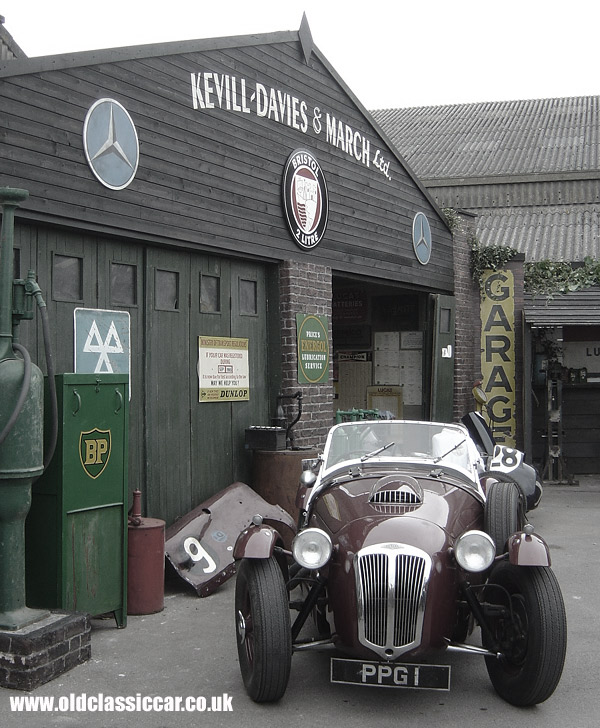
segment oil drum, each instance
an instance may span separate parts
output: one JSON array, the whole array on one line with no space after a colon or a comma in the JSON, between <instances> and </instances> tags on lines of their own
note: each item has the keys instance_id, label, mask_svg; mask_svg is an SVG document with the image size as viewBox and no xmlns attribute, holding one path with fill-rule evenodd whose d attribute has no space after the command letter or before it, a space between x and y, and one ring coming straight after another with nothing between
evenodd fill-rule
<instances>
[{"instance_id":1,"label":"oil drum","mask_svg":"<svg viewBox=\"0 0 600 728\"><path fill-rule=\"evenodd\" d=\"M150 614L162 611L164 607L165 521L158 519L141 517L140 508L141 492L136 490L133 494L133 505L130 512L128 530L128 566L127 589L127 614L132 615Z\"/></svg>"}]
</instances>

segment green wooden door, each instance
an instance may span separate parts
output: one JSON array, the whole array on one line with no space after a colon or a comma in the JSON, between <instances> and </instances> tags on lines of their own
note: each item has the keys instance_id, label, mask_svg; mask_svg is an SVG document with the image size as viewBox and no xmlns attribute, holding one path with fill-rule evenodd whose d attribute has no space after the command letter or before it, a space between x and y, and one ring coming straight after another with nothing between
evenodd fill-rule
<instances>
[{"instance_id":1,"label":"green wooden door","mask_svg":"<svg viewBox=\"0 0 600 728\"><path fill-rule=\"evenodd\" d=\"M231 336L249 338L250 400L232 403L232 433L234 472L235 479L250 483L251 467L251 453L244 449L245 429L253 425L269 425L276 404L269 399L268 356L266 276L264 268L248 263L233 263L232 274Z\"/></svg>"},{"instance_id":2,"label":"green wooden door","mask_svg":"<svg viewBox=\"0 0 600 728\"><path fill-rule=\"evenodd\" d=\"M126 311L130 318L130 386L129 431L129 491L140 488L145 499L144 414L144 362L145 340L143 293L144 269L144 248L140 245L109 241L102 241L98 247L98 308L110 310Z\"/></svg>"},{"instance_id":3,"label":"green wooden door","mask_svg":"<svg viewBox=\"0 0 600 728\"><path fill-rule=\"evenodd\" d=\"M268 397L266 272L263 266L210 256L153 249L147 251L146 272L146 344L145 348L146 476L148 515L162 517L170 523L236 480L249 482L252 456L244 447L245 428L252 424L269 425L270 402ZM246 401L199 402L198 337L206 335L224 337L243 337L249 340L250 399Z\"/></svg>"},{"instance_id":4,"label":"green wooden door","mask_svg":"<svg viewBox=\"0 0 600 728\"><path fill-rule=\"evenodd\" d=\"M190 387L192 482L193 499L197 504L237 480L249 483L251 475L251 453L244 448L245 428L251 425L269 425L268 356L266 270L260 265L217 258L196 256L192 262L191 329L190 339L192 343L190 354L190 372L196 372L198 363L198 337L205 335L248 338L249 378L250 397L248 401L199 402L199 383L197 377Z\"/></svg>"},{"instance_id":5,"label":"green wooden door","mask_svg":"<svg viewBox=\"0 0 600 728\"><path fill-rule=\"evenodd\" d=\"M432 294L430 298L431 303L430 312L430 320L433 326L432 347L431 392L431 406L430 417L432 421L451 422L453 418L455 346L455 297L436 294Z\"/></svg>"},{"instance_id":6,"label":"green wooden door","mask_svg":"<svg viewBox=\"0 0 600 728\"><path fill-rule=\"evenodd\" d=\"M189 397L190 377L189 355L190 347L189 324L190 254L151 248L147 250L146 269L144 386L145 392L145 482L147 513L148 517L160 517L170 522L189 511L192 506L190 487L191 478Z\"/></svg>"}]
</instances>

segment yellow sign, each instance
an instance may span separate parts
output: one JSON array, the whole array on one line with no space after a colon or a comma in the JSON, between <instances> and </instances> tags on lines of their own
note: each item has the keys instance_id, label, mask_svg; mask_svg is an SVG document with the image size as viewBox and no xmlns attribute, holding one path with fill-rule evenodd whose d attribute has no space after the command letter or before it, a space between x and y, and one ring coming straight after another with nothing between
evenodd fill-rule
<instances>
[{"instance_id":1,"label":"yellow sign","mask_svg":"<svg viewBox=\"0 0 600 728\"><path fill-rule=\"evenodd\" d=\"M510 270L485 271L483 279L483 293L481 303L481 319L482 323L481 344L481 365L483 377L482 386L487 396L487 409L492 430L498 443L514 447L516 435L515 400L515 332L514 309L514 277Z\"/></svg>"}]
</instances>

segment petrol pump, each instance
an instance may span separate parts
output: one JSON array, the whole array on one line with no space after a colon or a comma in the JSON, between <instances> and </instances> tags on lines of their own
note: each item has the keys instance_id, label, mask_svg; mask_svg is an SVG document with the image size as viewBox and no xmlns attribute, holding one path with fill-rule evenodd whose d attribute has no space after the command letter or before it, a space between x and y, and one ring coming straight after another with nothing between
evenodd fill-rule
<instances>
[{"instance_id":1,"label":"petrol pump","mask_svg":"<svg viewBox=\"0 0 600 728\"><path fill-rule=\"evenodd\" d=\"M48 616L48 611L27 608L25 601L25 519L30 509L32 482L43 473L43 413L44 379L41 371L31 360L26 349L15 340L19 319L30 317L33 296L40 294L32 272L25 281L13 281L14 214L16 208L29 196L26 190L11 188L0 188L0 204L2 208L2 223L0 240L0 630L18 630Z\"/></svg>"}]
</instances>

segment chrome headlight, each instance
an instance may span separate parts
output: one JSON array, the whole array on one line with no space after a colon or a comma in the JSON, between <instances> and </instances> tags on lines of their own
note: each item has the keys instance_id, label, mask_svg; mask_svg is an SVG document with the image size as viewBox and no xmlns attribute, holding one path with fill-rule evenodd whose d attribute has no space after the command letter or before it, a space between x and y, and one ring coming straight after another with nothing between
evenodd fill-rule
<instances>
[{"instance_id":1,"label":"chrome headlight","mask_svg":"<svg viewBox=\"0 0 600 728\"><path fill-rule=\"evenodd\" d=\"M496 554L495 546L493 540L487 533L475 530L466 532L459 537L454 546L454 553L456 560L461 568L470 572L482 572L489 568L493 562Z\"/></svg>"},{"instance_id":2,"label":"chrome headlight","mask_svg":"<svg viewBox=\"0 0 600 728\"><path fill-rule=\"evenodd\" d=\"M331 556L332 550L332 543L330 538L327 533L317 528L307 528L296 535L292 545L292 550L295 561L301 566L310 569L316 569L320 568L327 563Z\"/></svg>"}]
</instances>

